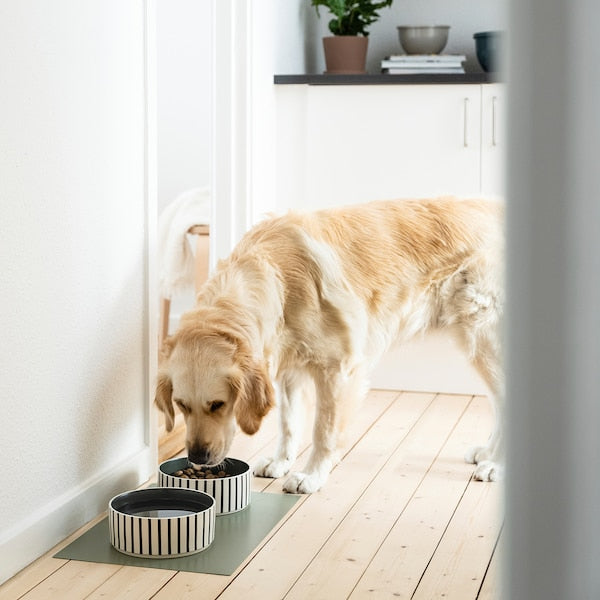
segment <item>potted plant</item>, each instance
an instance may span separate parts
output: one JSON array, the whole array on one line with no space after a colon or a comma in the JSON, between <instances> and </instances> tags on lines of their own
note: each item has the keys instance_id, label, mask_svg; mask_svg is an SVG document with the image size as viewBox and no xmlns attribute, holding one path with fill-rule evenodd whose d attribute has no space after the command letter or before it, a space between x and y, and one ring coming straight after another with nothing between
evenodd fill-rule
<instances>
[{"instance_id":1,"label":"potted plant","mask_svg":"<svg viewBox=\"0 0 600 600\"><path fill-rule=\"evenodd\" d=\"M369 33L366 28L379 19L378 11L382 8L391 6L393 0L311 0L311 4L316 8L317 14L320 18L319 7L326 7L333 16L328 25L333 36L323 37L323 42L327 73L365 73L365 67Z\"/></svg>"}]
</instances>

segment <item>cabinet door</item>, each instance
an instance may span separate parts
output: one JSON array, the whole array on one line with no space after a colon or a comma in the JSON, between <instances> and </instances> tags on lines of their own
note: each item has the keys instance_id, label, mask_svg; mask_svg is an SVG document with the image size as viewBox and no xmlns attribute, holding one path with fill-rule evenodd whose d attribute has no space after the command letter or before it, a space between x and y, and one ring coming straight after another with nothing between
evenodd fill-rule
<instances>
[{"instance_id":1,"label":"cabinet door","mask_svg":"<svg viewBox=\"0 0 600 600\"><path fill-rule=\"evenodd\" d=\"M427 85L420 86L309 86L306 98L306 109L305 206L311 208L385 198L455 194L478 194L480 189L480 119L481 85Z\"/></svg>"},{"instance_id":2,"label":"cabinet door","mask_svg":"<svg viewBox=\"0 0 600 600\"><path fill-rule=\"evenodd\" d=\"M505 189L505 169L506 133L505 129L506 121L505 116L506 96L503 84L483 84L482 89L481 146L481 180L482 192L487 195L503 196Z\"/></svg>"}]
</instances>

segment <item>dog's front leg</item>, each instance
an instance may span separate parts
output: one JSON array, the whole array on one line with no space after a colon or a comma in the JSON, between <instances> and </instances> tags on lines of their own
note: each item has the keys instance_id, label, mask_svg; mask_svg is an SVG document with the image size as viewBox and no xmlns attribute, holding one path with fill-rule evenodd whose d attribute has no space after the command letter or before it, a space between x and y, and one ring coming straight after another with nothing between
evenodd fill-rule
<instances>
[{"instance_id":1,"label":"dog's front leg","mask_svg":"<svg viewBox=\"0 0 600 600\"><path fill-rule=\"evenodd\" d=\"M288 376L283 378L280 384L279 405L279 413L280 425L278 446L274 456L260 458L254 466L254 474L259 477L278 478L287 474L296 459L303 428L305 395L311 392L307 383L301 376Z\"/></svg>"},{"instance_id":2,"label":"dog's front leg","mask_svg":"<svg viewBox=\"0 0 600 600\"><path fill-rule=\"evenodd\" d=\"M340 373L333 374L325 372L315 376L316 391L317 393L315 418L313 432L313 447L307 463L302 472L293 472L285 482L283 487L284 491L291 493L302 493L306 494L318 491L324 484L337 460L338 442L341 427L342 415L340 401L352 401L349 397L361 390L362 385L352 385L354 379Z\"/></svg>"}]
</instances>

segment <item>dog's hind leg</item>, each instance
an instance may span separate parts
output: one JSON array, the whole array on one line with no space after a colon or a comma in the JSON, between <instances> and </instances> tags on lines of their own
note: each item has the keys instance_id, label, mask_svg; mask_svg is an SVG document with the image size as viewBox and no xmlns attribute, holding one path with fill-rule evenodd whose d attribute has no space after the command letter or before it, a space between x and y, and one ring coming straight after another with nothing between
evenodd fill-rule
<instances>
[{"instance_id":1,"label":"dog's hind leg","mask_svg":"<svg viewBox=\"0 0 600 600\"><path fill-rule=\"evenodd\" d=\"M505 406L504 397L504 378L498 341L495 332L491 333L483 331L479 331L472 341L475 345L470 348L471 361L486 383L491 392L490 399L494 410L495 418L494 427L486 445L473 447L465 455L466 461L477 465L474 474L474 479L482 481L494 481L503 479L504 463L504 439L503 435Z\"/></svg>"},{"instance_id":2,"label":"dog's hind leg","mask_svg":"<svg viewBox=\"0 0 600 600\"><path fill-rule=\"evenodd\" d=\"M357 367L349 373L340 371L323 370L315 373L316 395L316 409L313 433L313 444L307 464L302 472L293 472L285 482L283 487L284 491L292 493L312 493L318 491L326 481L330 472L338 460L338 445L341 432L346 422L347 411L344 405L356 406L363 398L367 390L367 380L361 368Z\"/></svg>"},{"instance_id":3,"label":"dog's hind leg","mask_svg":"<svg viewBox=\"0 0 600 600\"><path fill-rule=\"evenodd\" d=\"M260 477L277 478L285 475L289 472L291 465L296 461L299 443L302 435L304 416L304 410L308 395L314 394L314 386L307 375L295 373L283 375L279 385L279 400L278 404L280 424L278 446L274 456L260 458L254 466L254 474Z\"/></svg>"},{"instance_id":4,"label":"dog's hind leg","mask_svg":"<svg viewBox=\"0 0 600 600\"><path fill-rule=\"evenodd\" d=\"M475 368L485 381L490 392L489 398L495 412L495 425L486 445L474 447L465 454L466 461L477 465L473 475L475 479L485 481L499 480L503 477L504 453L503 431L504 425L504 378L500 337L503 300L503 294L497 280L497 274L500 268L496 261L490 263L487 257L470 263L445 282L440 294L443 301L440 314L440 325L450 327Z\"/></svg>"}]
</instances>

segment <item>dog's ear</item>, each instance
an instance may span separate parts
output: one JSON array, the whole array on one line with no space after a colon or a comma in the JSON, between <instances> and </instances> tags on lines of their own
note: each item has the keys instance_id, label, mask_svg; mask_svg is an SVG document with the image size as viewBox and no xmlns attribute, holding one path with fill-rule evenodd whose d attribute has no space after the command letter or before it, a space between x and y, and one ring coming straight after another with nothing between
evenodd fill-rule
<instances>
[{"instance_id":1,"label":"dog's ear","mask_svg":"<svg viewBox=\"0 0 600 600\"><path fill-rule=\"evenodd\" d=\"M275 404L275 393L266 368L254 362L244 366L231 375L230 380L235 400L234 411L236 419L241 429L247 434L251 435L257 432L264 417Z\"/></svg>"},{"instance_id":2,"label":"dog's ear","mask_svg":"<svg viewBox=\"0 0 600 600\"><path fill-rule=\"evenodd\" d=\"M172 381L170 377L163 373L158 374L155 396L155 405L165 414L165 423L166 431L169 432L173 430L175 416L172 398Z\"/></svg>"}]
</instances>

